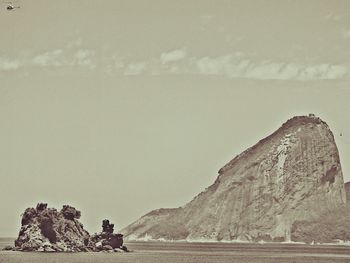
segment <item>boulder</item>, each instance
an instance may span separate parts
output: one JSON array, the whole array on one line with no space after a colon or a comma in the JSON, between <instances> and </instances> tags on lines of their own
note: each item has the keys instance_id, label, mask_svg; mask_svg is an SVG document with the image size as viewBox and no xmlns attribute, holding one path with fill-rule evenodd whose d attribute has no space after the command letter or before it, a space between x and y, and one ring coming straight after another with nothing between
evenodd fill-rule
<instances>
[{"instance_id":1,"label":"boulder","mask_svg":"<svg viewBox=\"0 0 350 263\"><path fill-rule=\"evenodd\" d=\"M106 250L106 248L117 249L122 249L123 247L123 235L121 234L117 234L113 233L114 231L114 224L110 224L109 220L106 219L102 221L102 232L92 235L90 239L94 246L100 250Z\"/></svg>"}]
</instances>

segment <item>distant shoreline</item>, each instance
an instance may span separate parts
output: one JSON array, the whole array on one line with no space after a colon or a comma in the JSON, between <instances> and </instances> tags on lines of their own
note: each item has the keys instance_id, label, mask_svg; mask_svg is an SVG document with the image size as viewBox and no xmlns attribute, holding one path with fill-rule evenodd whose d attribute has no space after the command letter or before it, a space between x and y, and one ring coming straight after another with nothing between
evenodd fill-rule
<instances>
[{"instance_id":1,"label":"distant shoreline","mask_svg":"<svg viewBox=\"0 0 350 263\"><path fill-rule=\"evenodd\" d=\"M234 245L241 246L258 246L256 247L268 246L272 247L274 246L281 247L286 246L284 247L289 247L293 246L298 247L298 246L303 247L350 247L350 242L338 243L319 243L309 244L301 242L260 242L238 241L197 241L175 240L129 240L124 242L127 244L138 244L143 245L148 244L152 245L153 244L166 245L177 244L182 245L186 244L193 245L206 245L234 246ZM14 237L0 237L0 252L6 245L13 245L13 242L17 239Z\"/></svg>"}]
</instances>

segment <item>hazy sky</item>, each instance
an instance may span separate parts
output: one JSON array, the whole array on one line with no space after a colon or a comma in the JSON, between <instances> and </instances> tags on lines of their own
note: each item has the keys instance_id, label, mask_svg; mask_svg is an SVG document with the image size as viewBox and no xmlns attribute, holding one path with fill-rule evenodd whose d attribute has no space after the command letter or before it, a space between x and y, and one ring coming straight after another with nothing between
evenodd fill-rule
<instances>
[{"instance_id":1,"label":"hazy sky","mask_svg":"<svg viewBox=\"0 0 350 263\"><path fill-rule=\"evenodd\" d=\"M345 180L350 180L350 125L349 121L350 103L350 0L269 1L166 1L28 0L14 2L22 7L9 13L3 1L0 6L0 236L17 236L20 225L20 215L26 207L34 207L38 201L60 208L64 204L71 204L82 211L82 221L90 232L98 231L103 218L108 218L120 229L152 209L163 207L177 207L186 203L215 180L218 170L236 155L271 133L290 117L314 113L327 122L334 133L340 153Z\"/></svg>"}]
</instances>

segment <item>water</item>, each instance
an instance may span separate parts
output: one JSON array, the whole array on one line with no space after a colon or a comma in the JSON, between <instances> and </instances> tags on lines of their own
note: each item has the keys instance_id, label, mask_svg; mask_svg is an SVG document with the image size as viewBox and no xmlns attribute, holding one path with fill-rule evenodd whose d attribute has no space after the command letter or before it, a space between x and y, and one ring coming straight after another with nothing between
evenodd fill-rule
<instances>
[{"instance_id":1,"label":"water","mask_svg":"<svg viewBox=\"0 0 350 263\"><path fill-rule=\"evenodd\" d=\"M16 239L12 238L0 238L0 250L6 246L9 245L13 246L14 244L14 240Z\"/></svg>"},{"instance_id":2,"label":"water","mask_svg":"<svg viewBox=\"0 0 350 263\"><path fill-rule=\"evenodd\" d=\"M163 262L168 263L207 263L211 262L220 263L270 263L281 262L285 263L314 262L322 263L329 262L350 262L350 247L342 246L317 246L301 245L279 244L239 244L205 243L177 243L143 242L126 243L129 249L134 250L132 253L108 253L104 252L96 253L46 253L24 252L0 251L0 263L34 263L39 262L56 263L60 262L69 263L88 263L92 262L111 263L159 263ZM6 246L13 244L13 239L6 239L0 238L0 249Z\"/></svg>"}]
</instances>

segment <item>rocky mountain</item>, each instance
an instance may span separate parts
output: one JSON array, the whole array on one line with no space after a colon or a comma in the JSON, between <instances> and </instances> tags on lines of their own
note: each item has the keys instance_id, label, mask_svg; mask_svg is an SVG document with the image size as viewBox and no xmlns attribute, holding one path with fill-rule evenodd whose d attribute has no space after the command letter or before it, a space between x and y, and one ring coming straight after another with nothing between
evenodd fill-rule
<instances>
[{"instance_id":1,"label":"rocky mountain","mask_svg":"<svg viewBox=\"0 0 350 263\"><path fill-rule=\"evenodd\" d=\"M91 236L84 228L82 224L79 220L81 213L73 207L66 205L59 211L54 208L48 208L47 204L39 203L36 208L27 208L22 216L21 227L18 237L15 241L15 248L9 247L5 250L32 251L55 252L112 251L119 252L128 250L123 244L123 235L113 233L114 229L114 225L109 223L109 220L104 220L102 226L102 232Z\"/></svg>"},{"instance_id":2,"label":"rocky mountain","mask_svg":"<svg viewBox=\"0 0 350 263\"><path fill-rule=\"evenodd\" d=\"M147 214L120 231L130 240L153 240L223 241L242 240L255 241L262 240L287 241L291 239L291 232L293 223L298 220L313 220L330 210L344 205L346 201L342 171L337 148L333 135L327 124L319 118L312 115L306 116L298 116L289 120L273 133L234 158L219 170L219 174L214 183L184 206L172 209L158 209Z\"/></svg>"}]
</instances>

